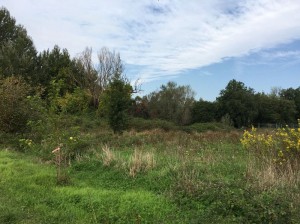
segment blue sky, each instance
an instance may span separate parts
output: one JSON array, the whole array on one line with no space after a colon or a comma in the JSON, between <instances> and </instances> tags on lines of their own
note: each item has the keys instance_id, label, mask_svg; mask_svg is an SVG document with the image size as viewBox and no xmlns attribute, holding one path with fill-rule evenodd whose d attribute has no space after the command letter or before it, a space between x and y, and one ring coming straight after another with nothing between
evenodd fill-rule
<instances>
[{"instance_id":1,"label":"blue sky","mask_svg":"<svg viewBox=\"0 0 300 224\"><path fill-rule=\"evenodd\" d=\"M232 78L243 82L257 91L269 92L272 87L280 87L284 88L300 86L300 0L167 0L72 0L0 0L0 5L6 7L16 19L18 23L24 25L39 51L51 48L56 44L63 48L67 48L72 57L75 57L87 47L93 47L93 60L97 65L97 52L104 46L120 53L126 67L126 74L133 82L138 78L142 84L143 95L155 90L168 81L174 81L181 85L190 85L197 94L196 99L202 98L206 100L213 101Z\"/></svg>"}]
</instances>

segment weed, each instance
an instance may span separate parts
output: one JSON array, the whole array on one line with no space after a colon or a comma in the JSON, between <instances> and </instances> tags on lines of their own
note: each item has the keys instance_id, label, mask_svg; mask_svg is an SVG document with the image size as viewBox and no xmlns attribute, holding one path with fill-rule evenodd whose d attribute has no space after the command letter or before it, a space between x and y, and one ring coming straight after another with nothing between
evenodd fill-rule
<instances>
[{"instance_id":1,"label":"weed","mask_svg":"<svg viewBox=\"0 0 300 224\"><path fill-rule=\"evenodd\" d=\"M252 158L248 160L246 175L249 182L253 183L258 189L263 190L269 190L275 188L292 188L300 185L300 176L298 172L293 169L292 165L287 162L285 169L279 172L277 166L273 160L266 162L261 163L260 159Z\"/></svg>"},{"instance_id":2,"label":"weed","mask_svg":"<svg viewBox=\"0 0 300 224\"><path fill-rule=\"evenodd\" d=\"M90 116L69 116L61 115L53 117L52 125L48 132L38 136L29 134L15 135L0 133L0 145L2 149L9 149L0 151L0 222L23 223L220 223L299 223L300 211L299 175L293 164L286 163L286 170L278 169L278 163L274 163L271 157L263 157L254 149L244 150L239 140L243 133L237 130L199 131L180 131L177 126L166 131L161 128L147 128L149 121L145 122L142 130L137 131L133 128L121 136L115 136L109 128L106 121ZM57 176L64 176L64 171L72 180L72 185L58 187L55 181L55 171L57 182L64 184ZM277 155L279 147L285 147L289 145L274 144L275 153L270 155ZM61 146L61 155L51 152L57 145ZM21 144L27 150L11 152ZM257 131L266 136L271 133ZM280 138L274 134L271 138ZM53 164L53 156L55 161L56 168ZM199 129L205 126L199 125Z\"/></svg>"},{"instance_id":3,"label":"weed","mask_svg":"<svg viewBox=\"0 0 300 224\"><path fill-rule=\"evenodd\" d=\"M135 148L134 153L131 157L129 163L129 174L131 177L135 177L137 174L138 173L143 171L147 171L155 167L155 162L153 153L148 153L150 152L143 153L143 152L136 149Z\"/></svg>"},{"instance_id":4,"label":"weed","mask_svg":"<svg viewBox=\"0 0 300 224\"><path fill-rule=\"evenodd\" d=\"M103 151L102 157L102 161L104 166L109 166L114 162L116 161L116 157L113 151L106 145L105 144L102 148L102 153Z\"/></svg>"},{"instance_id":5,"label":"weed","mask_svg":"<svg viewBox=\"0 0 300 224\"><path fill-rule=\"evenodd\" d=\"M269 171L274 170L279 175L283 175L280 173L286 173L289 177L292 169L293 171L292 173L300 169L300 161L299 157L300 153L300 128L296 129L287 127L285 128L277 129L277 131L273 134L258 133L256 128L252 127L251 131L245 131L241 142L245 148L256 155L257 159L266 164ZM300 119L299 121L299 127L300 125Z\"/></svg>"}]
</instances>

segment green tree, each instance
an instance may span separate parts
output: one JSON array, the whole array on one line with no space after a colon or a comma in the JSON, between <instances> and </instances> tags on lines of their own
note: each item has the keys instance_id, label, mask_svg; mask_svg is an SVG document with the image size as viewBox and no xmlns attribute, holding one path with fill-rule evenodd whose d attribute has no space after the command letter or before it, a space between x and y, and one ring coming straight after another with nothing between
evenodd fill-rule
<instances>
[{"instance_id":1,"label":"green tree","mask_svg":"<svg viewBox=\"0 0 300 224\"><path fill-rule=\"evenodd\" d=\"M277 111L274 109L278 107L277 104L278 99L276 97L272 97L263 93L257 93L255 96L255 100L258 113L255 119L255 123L276 123L279 116Z\"/></svg>"},{"instance_id":2,"label":"green tree","mask_svg":"<svg viewBox=\"0 0 300 224\"><path fill-rule=\"evenodd\" d=\"M256 108L254 94L254 89L246 87L244 83L235 80L231 80L228 84L224 90L221 90L220 95L217 99L218 107L218 117L220 118L228 114L233 122L235 127L248 126L252 124L257 114L257 110Z\"/></svg>"},{"instance_id":3,"label":"green tree","mask_svg":"<svg viewBox=\"0 0 300 224\"><path fill-rule=\"evenodd\" d=\"M216 116L217 106L215 102L211 102L200 99L200 100L194 103L192 110L192 114L193 122L212 122L215 120Z\"/></svg>"},{"instance_id":4,"label":"green tree","mask_svg":"<svg viewBox=\"0 0 300 224\"><path fill-rule=\"evenodd\" d=\"M76 70L71 66L76 66L73 64L67 49L63 49L61 50L58 46L54 46L54 47L50 52L49 49L42 52L38 55L38 71L39 75L37 79L40 84L46 88L45 95L48 94L51 87L51 82L54 81L58 82L58 80L62 80L64 86L61 87L61 95L63 95L67 92L72 92L78 85L73 77L73 70Z\"/></svg>"},{"instance_id":5,"label":"green tree","mask_svg":"<svg viewBox=\"0 0 300 224\"><path fill-rule=\"evenodd\" d=\"M295 122L295 118L296 110L295 103L291 100L285 99L273 94L267 95L263 93L257 93L255 96L255 102L257 109L257 115L255 119L255 123L284 123L286 124Z\"/></svg>"},{"instance_id":6,"label":"green tree","mask_svg":"<svg viewBox=\"0 0 300 224\"><path fill-rule=\"evenodd\" d=\"M157 118L167 120L183 125L191 123L192 117L191 112L194 101L194 96L195 94L189 86L179 86L174 82L169 82L165 85L162 85L159 91L154 92L150 93L147 97L147 104L149 112L151 118Z\"/></svg>"},{"instance_id":7,"label":"green tree","mask_svg":"<svg viewBox=\"0 0 300 224\"><path fill-rule=\"evenodd\" d=\"M16 25L16 20L12 17L7 9L1 7L0 12L0 77L4 78L10 76L15 75L22 76L26 81L30 81L31 83L36 84L36 79L37 73L36 68L37 64L37 53L35 48L31 39L27 34L27 30L20 25Z\"/></svg>"},{"instance_id":8,"label":"green tree","mask_svg":"<svg viewBox=\"0 0 300 224\"><path fill-rule=\"evenodd\" d=\"M103 93L100 104L100 108L108 118L109 124L112 129L114 133L122 134L123 131L127 128L128 124L128 111L131 105L131 95L133 91L131 86L125 79L121 78L114 78Z\"/></svg>"},{"instance_id":9,"label":"green tree","mask_svg":"<svg viewBox=\"0 0 300 224\"><path fill-rule=\"evenodd\" d=\"M284 99L289 100L294 102L296 107L296 113L295 117L296 119L300 119L300 87L299 87L295 89L291 88L285 89L283 89L280 94L280 97Z\"/></svg>"}]
</instances>

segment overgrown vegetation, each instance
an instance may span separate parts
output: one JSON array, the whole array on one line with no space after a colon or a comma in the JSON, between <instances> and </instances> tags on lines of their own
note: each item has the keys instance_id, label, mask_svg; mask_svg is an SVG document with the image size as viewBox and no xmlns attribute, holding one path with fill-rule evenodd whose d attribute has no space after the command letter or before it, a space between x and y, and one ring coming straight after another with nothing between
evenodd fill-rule
<instances>
[{"instance_id":1,"label":"overgrown vegetation","mask_svg":"<svg viewBox=\"0 0 300 224\"><path fill-rule=\"evenodd\" d=\"M189 86L179 86L175 83L170 82L148 96L131 98L132 92L138 92L138 88L130 85L123 73L123 66L119 54L102 47L98 54L98 67L92 63L92 49L88 48L78 57L71 59L66 49L61 50L58 46L38 54L24 28L17 23L3 7L0 11L0 217L0 223L297 223L300 219L299 159L300 129L295 127L286 127L282 129L256 129L240 131L256 123L294 123L299 113L300 88L282 90L277 94L254 93L254 90L235 80L230 81L215 102L195 101L193 92Z\"/></svg>"},{"instance_id":2,"label":"overgrown vegetation","mask_svg":"<svg viewBox=\"0 0 300 224\"><path fill-rule=\"evenodd\" d=\"M300 129L290 128L287 126L284 128L280 128L270 133L258 133L256 128L253 127L251 131L245 131L242 139L241 140L242 145L249 151L249 153L253 154L255 159L253 166L258 166L254 164L256 163L261 164L259 173L263 182L267 183L269 182L270 186L275 185L288 185L297 186L300 177L298 173L300 168L300 161L299 157L300 147ZM298 120L299 126L300 127L300 120Z\"/></svg>"},{"instance_id":3,"label":"overgrown vegetation","mask_svg":"<svg viewBox=\"0 0 300 224\"><path fill-rule=\"evenodd\" d=\"M18 150L11 144L2 142L0 155L1 179L1 222L12 223L36 223L62 222L67 223L94 223L98 222L115 223L151 223L155 222L170 223L267 223L296 223L299 218L299 174L294 169L294 176L275 176L266 166L265 160L257 154L243 148L240 142L243 133L234 129L223 131L188 132L177 130L166 131L158 128L140 131L124 131L123 135L114 135L105 121L96 125L93 116L61 116L52 119L55 128L52 133L44 133L41 143L33 140L25 142L28 146L24 153L13 152L12 149ZM67 165L65 173L68 179L61 179L57 186L57 158L52 152L59 144L65 156ZM34 190L35 196L27 193ZM22 137L28 139L29 133ZM9 134L8 139L15 135Z\"/></svg>"}]
</instances>

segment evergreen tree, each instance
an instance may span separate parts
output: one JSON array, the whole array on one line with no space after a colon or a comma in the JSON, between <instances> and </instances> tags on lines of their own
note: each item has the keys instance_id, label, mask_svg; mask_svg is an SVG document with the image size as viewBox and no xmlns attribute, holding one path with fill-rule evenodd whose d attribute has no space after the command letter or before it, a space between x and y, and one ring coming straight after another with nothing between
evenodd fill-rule
<instances>
[{"instance_id":1,"label":"evergreen tree","mask_svg":"<svg viewBox=\"0 0 300 224\"><path fill-rule=\"evenodd\" d=\"M26 29L19 25L16 25L15 18L11 17L9 12L6 8L1 8L0 11L0 78L8 77L14 75L22 76L26 81L30 81L32 84L36 84L36 77L37 73L36 68L37 64L37 53L35 48L31 39L27 34Z\"/></svg>"}]
</instances>

